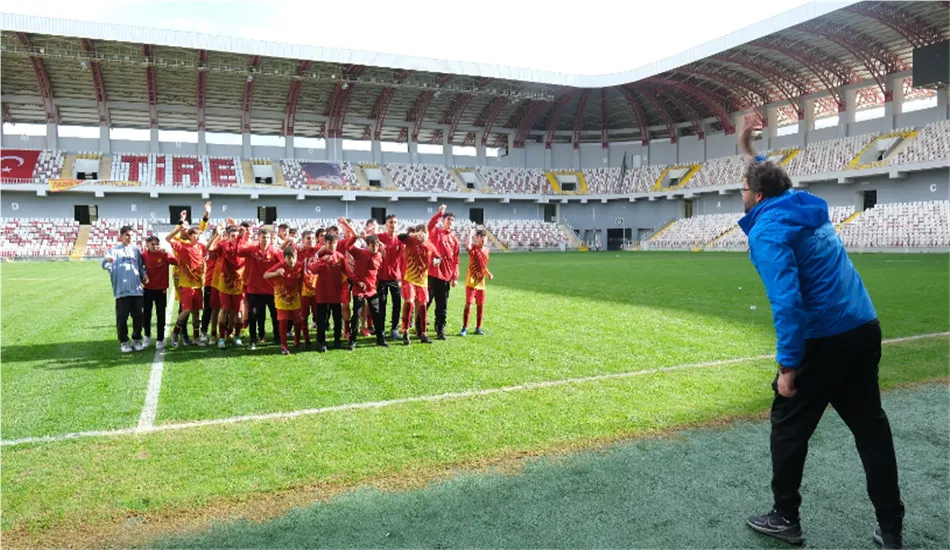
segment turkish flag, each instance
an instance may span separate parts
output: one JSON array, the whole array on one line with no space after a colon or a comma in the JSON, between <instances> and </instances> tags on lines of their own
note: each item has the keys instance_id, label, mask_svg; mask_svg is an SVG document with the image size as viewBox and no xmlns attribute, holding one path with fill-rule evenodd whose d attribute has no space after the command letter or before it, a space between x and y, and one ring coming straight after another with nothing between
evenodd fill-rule
<instances>
[{"instance_id":1,"label":"turkish flag","mask_svg":"<svg viewBox=\"0 0 950 550\"><path fill-rule=\"evenodd\" d=\"M0 154L0 177L5 179L9 178L22 179L32 179L40 151L34 150L27 150L5 149Z\"/></svg>"}]
</instances>

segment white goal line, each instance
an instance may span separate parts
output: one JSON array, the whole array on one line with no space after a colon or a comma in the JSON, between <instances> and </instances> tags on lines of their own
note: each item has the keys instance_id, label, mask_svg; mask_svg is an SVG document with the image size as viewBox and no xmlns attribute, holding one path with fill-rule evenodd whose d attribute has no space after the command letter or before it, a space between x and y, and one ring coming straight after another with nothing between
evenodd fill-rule
<instances>
[{"instance_id":1,"label":"white goal line","mask_svg":"<svg viewBox=\"0 0 950 550\"><path fill-rule=\"evenodd\" d=\"M232 424L252 421L279 420L350 410L375 409L410 403L439 401L482 396L616 379L622 379L665 372L722 366L746 362L773 359L775 354L765 354L755 356L678 365L651 369L538 382L486 389L393 399L383 401L363 402L285 412L258 414L188 422L163 424L121 429L78 432L51 436L42 436L0 441L0 446L15 446L36 443L49 443L81 438L118 436L180 430L210 426ZM884 345L910 341L950 336L950 332L940 332L883 340Z\"/></svg>"}]
</instances>

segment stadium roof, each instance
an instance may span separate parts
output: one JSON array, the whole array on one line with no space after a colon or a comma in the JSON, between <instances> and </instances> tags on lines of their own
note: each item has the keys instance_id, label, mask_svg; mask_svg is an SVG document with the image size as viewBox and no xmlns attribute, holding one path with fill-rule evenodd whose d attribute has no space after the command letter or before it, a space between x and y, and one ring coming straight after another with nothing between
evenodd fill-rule
<instances>
[{"instance_id":1,"label":"stadium roof","mask_svg":"<svg viewBox=\"0 0 950 550\"><path fill-rule=\"evenodd\" d=\"M712 122L712 130L731 129L730 113L817 95L819 113L836 112L842 86L863 84L858 105L882 103L889 74L909 74L912 49L948 38L948 2L841 2L808 4L680 54L631 71L610 75L588 76L224 37L185 32L4 14L0 37L3 116L5 121L168 129L336 137L441 143L446 134L454 144L472 143L481 132L487 145L505 144L509 133L515 134L515 147L529 139L550 142L652 139L699 133L702 122ZM796 106L786 106L780 116L797 120Z\"/></svg>"}]
</instances>

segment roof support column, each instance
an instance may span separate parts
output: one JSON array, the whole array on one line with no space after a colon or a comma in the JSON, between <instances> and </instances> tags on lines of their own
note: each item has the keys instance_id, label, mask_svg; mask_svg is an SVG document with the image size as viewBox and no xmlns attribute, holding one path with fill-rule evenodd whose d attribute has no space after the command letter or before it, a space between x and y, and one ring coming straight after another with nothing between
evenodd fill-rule
<instances>
[{"instance_id":1,"label":"roof support column","mask_svg":"<svg viewBox=\"0 0 950 550\"><path fill-rule=\"evenodd\" d=\"M252 152L251 141L249 132L244 132L242 135L242 159L248 159L252 158Z\"/></svg>"},{"instance_id":2,"label":"roof support column","mask_svg":"<svg viewBox=\"0 0 950 550\"><path fill-rule=\"evenodd\" d=\"M208 155L207 150L206 131L203 127L198 129L197 134L197 149L198 155Z\"/></svg>"},{"instance_id":3,"label":"roof support column","mask_svg":"<svg viewBox=\"0 0 950 550\"><path fill-rule=\"evenodd\" d=\"M815 109L814 100L808 99L800 99L798 106L801 113L798 125L798 132L803 145L807 144L805 138L806 134L814 129L814 115Z\"/></svg>"},{"instance_id":4,"label":"roof support column","mask_svg":"<svg viewBox=\"0 0 950 550\"><path fill-rule=\"evenodd\" d=\"M453 151L453 147L451 143L451 134L447 131L443 133L442 140L444 161L446 167L451 168L454 164Z\"/></svg>"},{"instance_id":5,"label":"roof support column","mask_svg":"<svg viewBox=\"0 0 950 550\"><path fill-rule=\"evenodd\" d=\"M375 139L371 141L371 150L373 162L377 164L381 164L382 160L381 141Z\"/></svg>"},{"instance_id":6,"label":"roof support column","mask_svg":"<svg viewBox=\"0 0 950 550\"><path fill-rule=\"evenodd\" d=\"M100 141L100 152L105 155L111 155L111 149L110 128L106 125L99 125ZM107 177L110 175L104 175Z\"/></svg>"},{"instance_id":7,"label":"roof support column","mask_svg":"<svg viewBox=\"0 0 950 550\"><path fill-rule=\"evenodd\" d=\"M937 103L938 107L942 109L942 111L944 118L950 118L950 88L944 89L937 89Z\"/></svg>"},{"instance_id":8,"label":"roof support column","mask_svg":"<svg viewBox=\"0 0 950 550\"><path fill-rule=\"evenodd\" d=\"M580 170L580 153L579 132L575 132L572 137L572 170Z\"/></svg>"},{"instance_id":9,"label":"roof support column","mask_svg":"<svg viewBox=\"0 0 950 550\"><path fill-rule=\"evenodd\" d=\"M510 163L509 166L513 167L526 168L525 161L526 156L524 147L514 147L513 145L517 136L517 132L508 132L508 142Z\"/></svg>"},{"instance_id":10,"label":"roof support column","mask_svg":"<svg viewBox=\"0 0 950 550\"><path fill-rule=\"evenodd\" d=\"M54 151L58 151L58 127L57 123L53 122L49 122L46 124L47 132L46 136L47 138L47 148Z\"/></svg>"},{"instance_id":11,"label":"roof support column","mask_svg":"<svg viewBox=\"0 0 950 550\"><path fill-rule=\"evenodd\" d=\"M152 154L159 154L160 152L158 131L158 127L150 127L150 143L149 152Z\"/></svg>"},{"instance_id":12,"label":"roof support column","mask_svg":"<svg viewBox=\"0 0 950 550\"><path fill-rule=\"evenodd\" d=\"M888 75L885 79L886 84L885 101L884 106L885 112L884 117L890 130L897 127L896 120L896 116L902 114L903 110L904 91L903 86L904 77L895 77Z\"/></svg>"},{"instance_id":13,"label":"roof support column","mask_svg":"<svg viewBox=\"0 0 950 550\"><path fill-rule=\"evenodd\" d=\"M550 171L552 169L553 157L553 153L551 148L546 147L544 150L543 167L546 171Z\"/></svg>"},{"instance_id":14,"label":"roof support column","mask_svg":"<svg viewBox=\"0 0 950 550\"><path fill-rule=\"evenodd\" d=\"M328 156L328 160L332 162L343 162L342 142L342 138L336 137L328 137L326 141Z\"/></svg>"},{"instance_id":15,"label":"roof support column","mask_svg":"<svg viewBox=\"0 0 950 550\"><path fill-rule=\"evenodd\" d=\"M412 139L411 132L410 130L407 134L407 140L408 150L410 158L410 163L415 164L419 163L418 152L418 143Z\"/></svg>"},{"instance_id":16,"label":"roof support column","mask_svg":"<svg viewBox=\"0 0 950 550\"><path fill-rule=\"evenodd\" d=\"M845 89L838 92L844 104L844 111L839 105L838 137L843 138L848 136L851 125L855 123L857 93L857 89Z\"/></svg>"},{"instance_id":17,"label":"roof support column","mask_svg":"<svg viewBox=\"0 0 950 550\"><path fill-rule=\"evenodd\" d=\"M283 136L285 137L285 150L284 157L288 159L295 159L295 152L294 135L292 134Z\"/></svg>"},{"instance_id":18,"label":"roof support column","mask_svg":"<svg viewBox=\"0 0 950 550\"><path fill-rule=\"evenodd\" d=\"M478 131L475 135L475 142L477 165L480 166L486 166L486 159L487 155L486 150L486 146L482 142L484 132Z\"/></svg>"}]
</instances>

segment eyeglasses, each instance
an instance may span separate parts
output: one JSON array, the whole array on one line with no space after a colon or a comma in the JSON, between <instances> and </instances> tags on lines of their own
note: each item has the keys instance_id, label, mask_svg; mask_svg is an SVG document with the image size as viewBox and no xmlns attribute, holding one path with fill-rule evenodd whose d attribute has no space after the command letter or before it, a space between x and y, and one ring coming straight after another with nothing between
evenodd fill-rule
<instances>
[{"instance_id":1,"label":"eyeglasses","mask_svg":"<svg viewBox=\"0 0 950 550\"><path fill-rule=\"evenodd\" d=\"M746 192L751 191L751 189L747 187L745 187L741 189L742 192Z\"/></svg>"}]
</instances>

